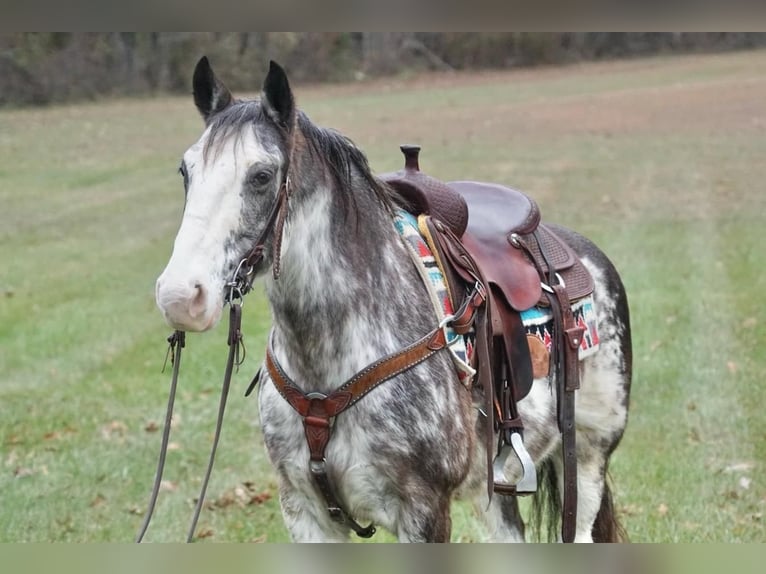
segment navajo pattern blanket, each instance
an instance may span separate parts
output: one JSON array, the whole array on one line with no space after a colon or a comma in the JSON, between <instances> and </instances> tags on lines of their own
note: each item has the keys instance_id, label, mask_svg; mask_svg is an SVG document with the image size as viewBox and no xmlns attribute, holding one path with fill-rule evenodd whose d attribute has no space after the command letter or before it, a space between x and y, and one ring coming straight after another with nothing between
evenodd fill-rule
<instances>
[{"instance_id":1,"label":"navajo pattern blanket","mask_svg":"<svg viewBox=\"0 0 766 574\"><path fill-rule=\"evenodd\" d=\"M580 360L595 353L599 347L599 341L597 318L592 295L571 304L576 324L585 329L580 347L578 351L578 356ZM522 321L528 334L536 337L542 341L550 353L552 341L552 332L553 322L552 315L549 309L542 307L534 307L521 313Z\"/></svg>"},{"instance_id":2,"label":"navajo pattern blanket","mask_svg":"<svg viewBox=\"0 0 766 574\"><path fill-rule=\"evenodd\" d=\"M407 211L399 210L395 216L394 223L420 274L429 293L436 315L440 321L454 313L444 276L429 246L420 231L418 219ZM580 360L596 352L599 346L597 317L592 295L573 303L572 308L577 324L585 329L579 352ZM475 370L471 367L475 337L472 331L462 337L449 327L445 327L445 332L450 352L461 382L467 386L472 382ZM549 309L542 307L534 307L520 313L528 335L537 337L545 344L548 351L551 351L553 318Z\"/></svg>"},{"instance_id":3,"label":"navajo pattern blanket","mask_svg":"<svg viewBox=\"0 0 766 574\"><path fill-rule=\"evenodd\" d=\"M394 224L411 256L425 284L438 319L440 322L455 312L452 305L444 276L435 259L432 252L418 228L418 221L414 216L404 210L399 210L394 220ZM474 338L471 333L464 336L458 335L451 327L447 326L445 332L449 350L456 368L461 383L467 386L471 384L475 371L471 365Z\"/></svg>"}]
</instances>

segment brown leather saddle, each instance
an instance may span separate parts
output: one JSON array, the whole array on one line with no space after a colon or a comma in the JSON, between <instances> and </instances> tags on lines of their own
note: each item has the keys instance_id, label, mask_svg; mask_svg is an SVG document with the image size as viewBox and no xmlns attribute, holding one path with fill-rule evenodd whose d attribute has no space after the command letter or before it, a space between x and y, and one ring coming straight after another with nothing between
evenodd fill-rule
<instances>
[{"instance_id":1,"label":"brown leather saddle","mask_svg":"<svg viewBox=\"0 0 766 574\"><path fill-rule=\"evenodd\" d=\"M570 301L575 301L592 293L594 285L592 277L572 249L549 227L542 223L538 205L532 198L517 190L497 184L467 181L443 182L427 175L419 170L419 146L400 146L405 156L405 169L400 171L381 175L381 179L390 185L405 201L413 215L427 214L435 220L443 222L460 241L481 269L488 282L504 304L519 312L537 305L548 306L548 299L544 296L541 284L541 274L548 275L551 269L557 274L566 288ZM494 334L500 336L500 325L496 324ZM455 309L461 301L452 301Z\"/></svg>"},{"instance_id":2,"label":"brown leather saddle","mask_svg":"<svg viewBox=\"0 0 766 574\"><path fill-rule=\"evenodd\" d=\"M419 146L400 146L405 156L405 168L379 177L398 193L409 211L415 215L425 214L432 246L444 272L455 310L459 308L480 288L487 298L483 310L471 323L476 330L476 365L492 422L487 439L490 489L504 494L528 494L537 490L534 465L522 442L523 425L515 404L530 392L534 377L529 345L519 313L536 305L550 307L553 317L554 343L550 355L548 372L555 381L558 400L558 420L564 443L564 495L562 536L564 541L573 540L576 511L576 472L574 450L574 392L579 386L578 348L584 331L574 324L571 303L592 293L594 286L593 279L571 247L549 227L542 223L538 204L522 192L501 185L466 181L444 183L421 172L419 168ZM523 477L515 486L504 479L503 466L510 452L514 452L522 463ZM499 432L497 455L493 460L491 453L495 432Z\"/></svg>"}]
</instances>

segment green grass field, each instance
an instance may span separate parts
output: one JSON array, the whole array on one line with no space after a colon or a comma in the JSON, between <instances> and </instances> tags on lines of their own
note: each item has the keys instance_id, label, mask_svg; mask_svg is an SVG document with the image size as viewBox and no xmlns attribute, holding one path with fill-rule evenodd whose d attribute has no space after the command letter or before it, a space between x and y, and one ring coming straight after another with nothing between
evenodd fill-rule
<instances>
[{"instance_id":1,"label":"green grass field","mask_svg":"<svg viewBox=\"0 0 766 574\"><path fill-rule=\"evenodd\" d=\"M766 416L763 411L766 382L765 254L766 206L766 51L725 55L641 60L526 71L377 81L369 85L296 88L298 103L318 124L339 128L365 150L376 172L400 169L399 143L420 142L422 169L440 178L493 180L519 187L537 198L546 219L574 227L600 243L622 273L631 303L635 365L630 424L611 466L617 507L633 542L766 541ZM202 132L190 97L116 101L43 109L0 112L0 541L130 541L138 528L151 485L170 375L160 373L168 330L154 304L154 282L169 257L183 204L183 189L176 170L181 154ZM256 399L241 396L262 358L270 317L261 288L246 300L244 326L248 360L235 379L218 457L199 531L205 541L287 541L276 496L276 484L258 431ZM211 441L226 350L224 326L209 334L189 336L163 490L147 541L180 541L184 538ZM455 505L453 540L480 541L484 535L469 506Z\"/></svg>"}]
</instances>

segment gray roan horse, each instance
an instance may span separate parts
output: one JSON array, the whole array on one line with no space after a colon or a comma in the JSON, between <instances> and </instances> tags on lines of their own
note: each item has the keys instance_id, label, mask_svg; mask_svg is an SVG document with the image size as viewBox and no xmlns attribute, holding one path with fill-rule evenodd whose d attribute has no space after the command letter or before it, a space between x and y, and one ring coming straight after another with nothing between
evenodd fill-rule
<instances>
[{"instance_id":1,"label":"gray roan horse","mask_svg":"<svg viewBox=\"0 0 766 574\"><path fill-rule=\"evenodd\" d=\"M247 269L248 280L262 274L274 321L270 341L273 360L306 401L328 395L368 366L413 344L438 325L431 298L393 221L399 201L389 186L372 174L364 154L344 135L316 126L296 107L284 70L272 62L259 100L235 100L204 58L198 64L193 77L194 101L206 124L200 139L184 153L181 167L186 197L183 217L171 258L156 284L156 301L168 324L177 330L201 332L215 327L232 295L229 283L257 240L262 243L254 270ZM260 421L267 450L278 477L282 513L293 541L347 541L353 520L382 526L403 541L450 541L452 499L469 498L486 519L492 540L523 541L526 533L515 497L486 492L487 462L484 434L487 421L481 387L461 385L448 352L436 352L420 363L388 379L330 420L331 436L324 452L326 483L315 483L303 421L312 415L298 412L274 384L273 370L263 369L259 392ZM613 541L620 532L606 478L609 459L626 427L631 371L631 346L627 300L620 278L606 256L586 238L556 227L581 258L596 283L593 294L601 342L598 352L580 361L581 388L576 394L577 507L575 541ZM562 441L556 420L556 398L545 378L538 378L527 396L518 403L526 448L545 479L542 491L556 494L540 498L543 509L561 508ZM329 512L325 487L344 511L344 520ZM508 458L505 475L518 479L522 471L518 459Z\"/></svg>"}]
</instances>

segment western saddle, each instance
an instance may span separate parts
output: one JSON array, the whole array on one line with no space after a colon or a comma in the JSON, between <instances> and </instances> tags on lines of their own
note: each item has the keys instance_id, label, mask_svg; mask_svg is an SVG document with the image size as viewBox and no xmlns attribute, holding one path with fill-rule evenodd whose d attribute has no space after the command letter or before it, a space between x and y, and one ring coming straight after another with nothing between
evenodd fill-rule
<instances>
[{"instance_id":1,"label":"western saddle","mask_svg":"<svg viewBox=\"0 0 766 574\"><path fill-rule=\"evenodd\" d=\"M474 328L476 339L474 358L478 383L483 387L488 424L486 437L488 472L487 486L489 494L526 495L537 491L536 468L523 443L523 424L516 404L528 394L535 378L547 375L557 394L558 427L562 435L564 463L562 538L565 543L574 539L576 519L577 489L574 414L574 391L579 388L578 350L584 330L575 324L571 303L591 294L594 286L593 279L571 248L549 227L542 223L537 202L521 192L501 185L466 181L443 183L419 170L419 146L405 145L401 149L405 157L404 170L380 176L400 197L410 213L426 216L427 240L444 273L453 308L460 309L469 298L474 298L476 311L470 319L452 327L462 335ZM535 306L548 307L554 319L551 352L527 335L519 313ZM511 452L515 454L522 466L522 478L513 485L506 479L503 468Z\"/></svg>"}]
</instances>

